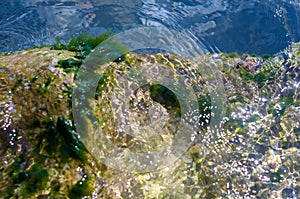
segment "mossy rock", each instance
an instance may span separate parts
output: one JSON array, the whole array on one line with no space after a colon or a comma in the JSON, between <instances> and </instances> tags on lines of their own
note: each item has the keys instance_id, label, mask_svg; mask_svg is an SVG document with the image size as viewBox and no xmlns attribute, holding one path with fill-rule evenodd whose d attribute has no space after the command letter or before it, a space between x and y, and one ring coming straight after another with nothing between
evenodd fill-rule
<instances>
[{"instance_id":1,"label":"mossy rock","mask_svg":"<svg viewBox=\"0 0 300 199\"><path fill-rule=\"evenodd\" d=\"M65 73L62 68L57 67L59 60L72 59L76 53L59 50L52 50L46 47L31 49L0 56L1 100L1 108L4 112L4 115L1 114L1 168L4 170L1 173L1 184L5 184L6 188L1 190L1 195L7 198L13 197L30 198L36 198L40 195L50 196L56 198L66 198L68 190L72 189L80 179L80 172L75 169L81 166L83 169L90 165L84 166L88 158L86 150L79 140L72 126L71 116L70 95L69 91L74 85L74 73Z\"/></svg>"},{"instance_id":2,"label":"mossy rock","mask_svg":"<svg viewBox=\"0 0 300 199\"><path fill-rule=\"evenodd\" d=\"M226 97L222 112L223 116L218 128L212 128L210 121L213 101L210 80L215 78L213 74L201 74L191 62L176 55L165 54L143 55L128 53L119 60L99 67L106 68L100 79L96 92L91 104L96 104L93 114L104 132L112 137L113 142L119 147L144 151L146 147L138 141L143 136L134 138L125 132L118 132L113 113L112 99L127 100L132 112L139 116L133 121L147 127L149 123L149 110L161 111L161 119L151 123L170 121L166 126L166 133L161 140L149 139L150 143L158 146L172 143L171 134L176 128L176 123L181 116L181 106L173 91L161 84L151 82L141 86L130 87L131 79L125 77L132 70L163 65L167 67L172 78L189 77L199 108L199 112L203 117L198 120L201 128L197 132L193 143L178 161L168 167L154 172L140 173L126 173L107 166L98 161L83 143L74 126L71 102L76 76L83 60L76 53L65 50L54 50L44 47L0 55L0 161L0 195L5 198L86 198L214 198L246 196L250 194L256 197L266 194L266 188L274 184L282 189L286 187L290 178L297 179L297 171L290 175L284 173L278 177L283 168L292 165L295 171L299 166L299 114L299 67L298 50L287 51L292 55L284 59L277 55L264 60L264 64L255 70L248 70L244 67L238 67L233 57L227 55L215 54L202 55L197 58L199 62L220 72L224 89L222 96ZM119 83L122 87L136 88L128 99L114 93ZM267 189L268 194L281 194L276 190ZM281 160L278 151L286 158ZM270 181L261 180L262 175ZM158 71L157 75L163 75L157 66Z\"/></svg>"}]
</instances>

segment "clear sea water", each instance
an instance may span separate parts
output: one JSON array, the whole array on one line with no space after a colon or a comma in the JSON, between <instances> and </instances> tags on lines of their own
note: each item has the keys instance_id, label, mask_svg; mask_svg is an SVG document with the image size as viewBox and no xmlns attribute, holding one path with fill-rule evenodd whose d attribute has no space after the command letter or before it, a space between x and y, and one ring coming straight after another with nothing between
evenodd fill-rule
<instances>
[{"instance_id":1,"label":"clear sea water","mask_svg":"<svg viewBox=\"0 0 300 199\"><path fill-rule=\"evenodd\" d=\"M180 31L185 30L189 31L205 44L206 48L210 51L219 52L217 51L263 54L273 54L285 48L292 42L300 41L300 0L291 1L283 0L213 0L134 0L92 0L88 1L64 0L57 1L51 0L0 0L0 52L13 51L35 46L54 44L56 36L66 42L74 35L87 32L94 36L109 30L117 33L137 27L154 26L171 28Z\"/></svg>"},{"instance_id":2,"label":"clear sea water","mask_svg":"<svg viewBox=\"0 0 300 199\"><path fill-rule=\"evenodd\" d=\"M207 82L210 97L215 106L212 112L216 121L211 122L212 125L226 126L229 130L225 133L217 128L210 129L196 141L199 145L199 154L205 156L200 163L195 164L188 162L189 167L179 169L176 175L170 172L157 179L154 174L148 184L142 179L146 191L155 181L160 187L167 186L171 196L173 191L181 191L182 186L176 183L186 177L183 192L191 195L195 192L212 193L224 198L271 198L298 199L300 195L300 152L299 92L300 94L299 58L294 55L282 54L276 60L282 64L282 68L268 68L268 61L264 69L275 77L260 88L251 81L240 81L236 79L229 80L231 76L239 74L234 72L219 82L217 70L210 70L209 61L213 67L220 57L214 56L201 62L203 66L208 66ZM276 53L286 48L291 44L300 40L300 0L287 1L281 0L190 0L183 1L175 0L109 0L73 1L62 0L58 1L50 0L0 0L0 52L6 52L19 50L36 46L52 45L58 36L62 42L67 42L73 36L83 33L98 35L107 31L114 33L120 33L137 28L146 27L163 27L180 32L186 32L198 39L205 51L220 52L254 53L259 55ZM3 81L1 99L0 108L9 112L14 104L9 101L13 95L7 89ZM116 177L120 183L130 182L134 177L123 173ZM155 108L151 110L153 115L159 112L162 122L166 118L160 106L157 102ZM115 189L113 193L116 197L121 192L118 183L112 181L111 186ZM232 111L225 118L220 112L221 108ZM0 122L9 117L3 110L0 114ZM165 73L158 71L157 76L155 70L150 70L149 74L155 77ZM121 77L119 85L124 81L123 89L127 88L126 78ZM220 177L223 181L219 185L212 180ZM250 64L259 63L259 59L249 59ZM119 100L130 101L120 93ZM102 189L102 178L99 184L96 192ZM217 74L211 81L210 74ZM223 89L230 94L227 96L223 93ZM139 186L128 188L133 190ZM137 198L141 198L137 190ZM201 198L215 198L207 196ZM157 189L153 185L152 190ZM211 136L213 132L216 136ZM139 129L135 132L140 133Z\"/></svg>"}]
</instances>

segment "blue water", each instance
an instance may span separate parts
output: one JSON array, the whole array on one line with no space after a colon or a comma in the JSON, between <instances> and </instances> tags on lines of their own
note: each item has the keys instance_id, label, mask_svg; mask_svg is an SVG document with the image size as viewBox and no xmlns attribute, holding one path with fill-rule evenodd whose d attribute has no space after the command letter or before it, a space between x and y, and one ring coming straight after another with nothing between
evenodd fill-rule
<instances>
[{"instance_id":1,"label":"blue water","mask_svg":"<svg viewBox=\"0 0 300 199\"><path fill-rule=\"evenodd\" d=\"M92 35L97 35L109 30L116 34L136 27L154 26L171 28L179 31L188 30L204 43L207 50L214 52L222 51L231 52L265 54L273 54L285 48L292 42L300 41L300 1L268 0L261 1L257 0L187 0L183 1L157 0L102 0L80 1L26 0L0 0L0 52L13 51L35 46L50 45L54 43L57 36L66 42L73 36L87 31Z\"/></svg>"}]
</instances>

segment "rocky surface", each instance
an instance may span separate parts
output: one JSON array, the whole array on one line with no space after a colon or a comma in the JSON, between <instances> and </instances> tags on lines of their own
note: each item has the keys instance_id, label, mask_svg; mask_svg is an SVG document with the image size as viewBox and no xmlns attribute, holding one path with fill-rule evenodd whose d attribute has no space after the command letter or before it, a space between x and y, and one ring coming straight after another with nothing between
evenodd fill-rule
<instances>
[{"instance_id":1,"label":"rocky surface","mask_svg":"<svg viewBox=\"0 0 300 199\"><path fill-rule=\"evenodd\" d=\"M123 172L106 165L89 152L90 146L83 144L74 126L72 111L72 94L76 83L75 78L81 62L74 52L63 50L52 50L48 47L31 49L0 55L0 198L163 198L300 198L300 141L299 76L300 64L299 48L296 43L292 48L269 58L220 54L203 55L197 58L197 64L174 55L167 54L141 55L130 53L118 60L105 64L104 79L99 82L95 98L91 102L96 108L92 109L102 132L109 136L116 146L130 150L142 151L171 144L174 132L178 129L181 105L170 91L158 84L148 83L141 87L131 78L123 79L133 69L152 69L148 73L152 77L167 76L160 66L167 66L168 77L178 83L182 77L185 85L193 88L199 107L198 128L194 130L192 143L179 160L160 170L145 173ZM124 112L120 111L123 105L117 101L129 103L129 125L125 120ZM132 89L130 95L122 94L121 88ZM110 152L103 149L99 154L104 155ZM119 127L123 124L126 128L121 131ZM214 108L213 104L220 108Z\"/></svg>"}]
</instances>

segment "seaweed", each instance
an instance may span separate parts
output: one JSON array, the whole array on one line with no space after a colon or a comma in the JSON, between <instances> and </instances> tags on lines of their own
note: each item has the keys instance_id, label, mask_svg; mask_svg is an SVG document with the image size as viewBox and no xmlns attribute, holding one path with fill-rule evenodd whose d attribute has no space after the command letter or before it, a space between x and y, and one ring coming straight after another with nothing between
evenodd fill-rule
<instances>
[{"instance_id":1,"label":"seaweed","mask_svg":"<svg viewBox=\"0 0 300 199\"><path fill-rule=\"evenodd\" d=\"M83 61L83 60L71 58L68 59L60 60L59 59L57 66L58 67L63 69L65 73L75 72L73 73L77 74L78 71Z\"/></svg>"},{"instance_id":2,"label":"seaweed","mask_svg":"<svg viewBox=\"0 0 300 199\"><path fill-rule=\"evenodd\" d=\"M265 55L259 56L263 59L266 60L272 57L272 55L267 54L263 54Z\"/></svg>"},{"instance_id":3,"label":"seaweed","mask_svg":"<svg viewBox=\"0 0 300 199\"><path fill-rule=\"evenodd\" d=\"M272 57L272 55L267 54L259 55L251 53L247 53L243 54L242 55L236 52L232 52L228 53L221 53L227 58L232 58L230 59L236 58L251 57L258 57L264 59L262 60L266 60Z\"/></svg>"},{"instance_id":4,"label":"seaweed","mask_svg":"<svg viewBox=\"0 0 300 199\"><path fill-rule=\"evenodd\" d=\"M24 78L18 78L15 83L11 90L14 91L17 89L22 88L23 88L24 84L23 85Z\"/></svg>"},{"instance_id":5,"label":"seaweed","mask_svg":"<svg viewBox=\"0 0 300 199\"><path fill-rule=\"evenodd\" d=\"M65 83L65 82L62 84L66 87L65 88L63 91L63 92L66 96L67 94L68 100L69 107L72 107L72 95L74 91L74 86L71 86Z\"/></svg>"},{"instance_id":6,"label":"seaweed","mask_svg":"<svg viewBox=\"0 0 300 199\"><path fill-rule=\"evenodd\" d=\"M278 115L282 116L285 112L286 108L287 108L293 104L294 102L293 98L287 97L285 96L281 98L277 104L279 106L275 106L275 108L272 113L274 117L275 116Z\"/></svg>"},{"instance_id":7,"label":"seaweed","mask_svg":"<svg viewBox=\"0 0 300 199\"><path fill-rule=\"evenodd\" d=\"M230 53L223 53L224 56L228 58L239 58L243 57L236 52L232 52Z\"/></svg>"},{"instance_id":8,"label":"seaweed","mask_svg":"<svg viewBox=\"0 0 300 199\"><path fill-rule=\"evenodd\" d=\"M66 44L61 43L61 42L57 36L56 41L56 43L51 46L51 49L56 50L66 50L76 52L76 55L72 58L67 59L59 60L57 66L55 67L59 67L63 69L65 73L74 72L76 75L83 61L91 52L94 48L102 42L109 38L109 37L111 33L109 31L98 36L93 37L88 35L87 33L84 33L74 37Z\"/></svg>"},{"instance_id":9,"label":"seaweed","mask_svg":"<svg viewBox=\"0 0 300 199\"><path fill-rule=\"evenodd\" d=\"M93 37L87 34L88 33L83 33L79 35L74 37L66 44L61 43L61 42L57 36L56 41L56 43L50 47L52 48L50 49L59 50L66 50L76 52L76 56L75 57L79 59L84 59L92 50L93 49L102 42L109 38L109 37L111 34L110 32L106 32L98 36Z\"/></svg>"},{"instance_id":10,"label":"seaweed","mask_svg":"<svg viewBox=\"0 0 300 199\"><path fill-rule=\"evenodd\" d=\"M66 46L62 43L61 42L58 36L57 38L56 36L56 40L55 45L54 43L51 47L51 49L56 50L66 50Z\"/></svg>"},{"instance_id":11,"label":"seaweed","mask_svg":"<svg viewBox=\"0 0 300 199\"><path fill-rule=\"evenodd\" d=\"M31 198L35 197L48 187L51 183L51 189L50 194L54 197L61 194L60 191L62 184L57 180L51 180L50 172L47 167L50 159L58 163L57 166L62 168L67 162L69 163L74 160L82 164L82 165L86 164L87 158L87 151L86 149L79 139L70 120L59 116L56 122L52 117L45 121L38 118L32 119L29 123L30 128L35 131L42 129L36 138L36 142L35 147L30 156L25 154L15 158L12 164L8 166L6 172L10 177L9 186L4 190L0 191L0 195L6 198L16 197L25 198ZM71 188L69 188L69 192L70 198L81 198L92 193L93 190L90 182L92 182L92 178L85 176L78 183Z\"/></svg>"},{"instance_id":12,"label":"seaweed","mask_svg":"<svg viewBox=\"0 0 300 199\"><path fill-rule=\"evenodd\" d=\"M18 193L21 198L28 198L45 188L49 179L49 174L47 170L43 167L45 160L45 156L39 156L39 158L35 160L35 164L30 167L28 167L27 163L25 158L19 157L15 158L15 160L8 168L8 174L10 175L12 184L5 192L0 192L1 196L5 195L5 198L9 198L13 196L15 194L15 190L14 189L18 188Z\"/></svg>"},{"instance_id":13,"label":"seaweed","mask_svg":"<svg viewBox=\"0 0 300 199\"><path fill-rule=\"evenodd\" d=\"M74 127L71 122L71 121L66 119L60 116L57 120L56 125L52 118L48 119L50 120L46 122L46 130L42 131L37 137L38 143L34 151L38 153L44 152L51 157L55 157L59 156L62 163L67 161L70 157L84 162L87 160L87 150L83 144L79 139Z\"/></svg>"},{"instance_id":14,"label":"seaweed","mask_svg":"<svg viewBox=\"0 0 300 199\"><path fill-rule=\"evenodd\" d=\"M38 91L41 95L45 96L49 91L49 87L52 82L53 82L55 78L53 77L48 77L45 82L45 83L39 85Z\"/></svg>"},{"instance_id":15,"label":"seaweed","mask_svg":"<svg viewBox=\"0 0 300 199\"><path fill-rule=\"evenodd\" d=\"M274 80L274 77L266 72L260 71L252 78L254 78L253 80L257 83L259 88L261 88L265 85Z\"/></svg>"},{"instance_id":16,"label":"seaweed","mask_svg":"<svg viewBox=\"0 0 300 199\"><path fill-rule=\"evenodd\" d=\"M22 187L20 191L20 194L23 196L30 196L33 194L38 192L39 191L44 189L47 184L49 178L49 174L47 170L45 169L33 168L33 169L29 171L24 174L24 179L27 181L24 181L25 183Z\"/></svg>"},{"instance_id":17,"label":"seaweed","mask_svg":"<svg viewBox=\"0 0 300 199\"><path fill-rule=\"evenodd\" d=\"M95 93L95 99L98 100L101 95L101 93L105 91L109 86L109 84L113 84L116 82L110 78L114 75L114 71L112 69L108 68L108 69L104 71L104 73L100 76Z\"/></svg>"}]
</instances>

